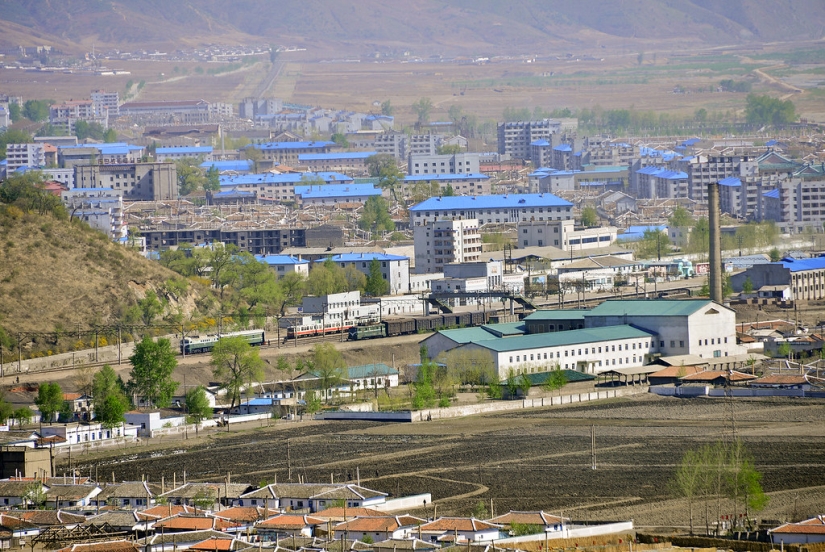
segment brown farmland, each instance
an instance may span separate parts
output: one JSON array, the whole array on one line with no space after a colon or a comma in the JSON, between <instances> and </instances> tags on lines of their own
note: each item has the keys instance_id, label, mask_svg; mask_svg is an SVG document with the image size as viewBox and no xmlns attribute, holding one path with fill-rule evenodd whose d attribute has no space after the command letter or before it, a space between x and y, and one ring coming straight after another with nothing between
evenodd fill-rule
<instances>
[{"instance_id":1,"label":"brown farmland","mask_svg":"<svg viewBox=\"0 0 825 552\"><path fill-rule=\"evenodd\" d=\"M585 520L633 518L639 526L684 526L688 523L686 502L675 500L667 485L685 450L702 444L731 438L733 429L753 454L757 469L764 473L763 486L772 498L762 518L783 519L818 514L825 497L825 401L784 399L738 400L666 399L645 395L637 398L609 401L594 405L541 409L412 424L381 424L357 422L281 422L218 433L214 432L189 440L164 438L165 444L140 445L104 455L75 457L73 461L84 474L97 470L101 479L137 479L146 474L156 483L164 475L168 483L175 472L179 482L185 469L190 480L220 480L230 471L233 480L254 483L288 480L287 443L288 438L293 482L301 475L309 482L344 481L360 472L361 484L395 495L431 492L441 514L467 514L481 499L488 505L492 497L495 512L541 508ZM591 469L590 427L595 425L597 470ZM731 513L732 505L722 503L723 512Z\"/></svg>"}]
</instances>

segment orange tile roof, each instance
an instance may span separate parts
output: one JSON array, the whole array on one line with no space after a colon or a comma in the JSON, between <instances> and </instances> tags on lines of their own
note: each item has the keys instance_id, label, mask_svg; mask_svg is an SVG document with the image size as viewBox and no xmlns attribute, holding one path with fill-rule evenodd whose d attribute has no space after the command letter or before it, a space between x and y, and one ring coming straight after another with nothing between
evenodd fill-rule
<instances>
[{"instance_id":1,"label":"orange tile roof","mask_svg":"<svg viewBox=\"0 0 825 552\"><path fill-rule=\"evenodd\" d=\"M194 509L185 505L177 505L167 504L165 505L157 505L147 509L137 512L138 518L142 520L160 519L175 516L184 513L195 513Z\"/></svg>"},{"instance_id":2,"label":"orange tile roof","mask_svg":"<svg viewBox=\"0 0 825 552\"><path fill-rule=\"evenodd\" d=\"M257 527L279 529L294 529L309 526L325 525L327 520L305 515L287 514L281 514L261 522Z\"/></svg>"},{"instance_id":3,"label":"orange tile roof","mask_svg":"<svg viewBox=\"0 0 825 552\"><path fill-rule=\"evenodd\" d=\"M772 374L760 378L754 381L753 384L780 385L799 385L808 383L804 376L800 375Z\"/></svg>"},{"instance_id":4,"label":"orange tile roof","mask_svg":"<svg viewBox=\"0 0 825 552\"><path fill-rule=\"evenodd\" d=\"M825 534L825 520L820 516L796 523L789 523L782 525L771 531L772 533L789 534Z\"/></svg>"},{"instance_id":5,"label":"orange tile roof","mask_svg":"<svg viewBox=\"0 0 825 552\"><path fill-rule=\"evenodd\" d=\"M562 523L564 518L540 511L511 511L503 515L491 519L486 521L491 523L508 525L513 524L546 525Z\"/></svg>"},{"instance_id":6,"label":"orange tile roof","mask_svg":"<svg viewBox=\"0 0 825 552\"><path fill-rule=\"evenodd\" d=\"M685 376L681 378L681 381L686 382L709 382L721 378L728 379L729 375L728 371L722 370L706 370L701 372ZM757 376L755 376L736 371L730 371L730 382L736 382L747 381L757 379Z\"/></svg>"},{"instance_id":7,"label":"orange tile roof","mask_svg":"<svg viewBox=\"0 0 825 552\"><path fill-rule=\"evenodd\" d=\"M229 551L234 550L234 539L229 538L225 539L212 538L200 542L193 545L188 548L189 550L210 551Z\"/></svg>"},{"instance_id":8,"label":"orange tile roof","mask_svg":"<svg viewBox=\"0 0 825 552\"><path fill-rule=\"evenodd\" d=\"M266 509L257 507L239 507L234 507L214 513L214 516L236 522L252 522L277 514L277 510L270 509L267 511Z\"/></svg>"},{"instance_id":9,"label":"orange tile roof","mask_svg":"<svg viewBox=\"0 0 825 552\"><path fill-rule=\"evenodd\" d=\"M76 400L82 397L82 393L63 393L63 399L69 401Z\"/></svg>"}]
</instances>

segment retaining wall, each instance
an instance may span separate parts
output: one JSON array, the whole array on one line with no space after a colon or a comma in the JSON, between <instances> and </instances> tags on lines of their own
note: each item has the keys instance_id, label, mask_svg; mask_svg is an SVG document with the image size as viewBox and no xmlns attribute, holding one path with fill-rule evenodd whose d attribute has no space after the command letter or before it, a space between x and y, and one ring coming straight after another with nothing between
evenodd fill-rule
<instances>
[{"instance_id":1,"label":"retaining wall","mask_svg":"<svg viewBox=\"0 0 825 552\"><path fill-rule=\"evenodd\" d=\"M509 544L548 540L552 541L578 539L599 536L633 533L634 529L634 525L632 521L623 521L596 525L580 526L567 526L561 531L555 532L551 532L546 535L542 533L507 538L496 541L496 544Z\"/></svg>"},{"instance_id":2,"label":"retaining wall","mask_svg":"<svg viewBox=\"0 0 825 552\"><path fill-rule=\"evenodd\" d=\"M650 392L662 396L672 396L689 398L702 396L715 397L782 397L813 398L825 398L825 391L808 391L801 389L743 388L733 388L729 389L706 386L650 386Z\"/></svg>"}]
</instances>

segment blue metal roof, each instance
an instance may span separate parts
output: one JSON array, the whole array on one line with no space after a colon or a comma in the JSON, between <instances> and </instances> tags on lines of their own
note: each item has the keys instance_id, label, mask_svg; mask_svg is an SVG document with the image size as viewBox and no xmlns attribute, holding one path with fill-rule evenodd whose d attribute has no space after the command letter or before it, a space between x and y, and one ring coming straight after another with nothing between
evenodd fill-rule
<instances>
[{"instance_id":1,"label":"blue metal roof","mask_svg":"<svg viewBox=\"0 0 825 552\"><path fill-rule=\"evenodd\" d=\"M774 189L763 193L763 197L773 198L775 199L779 199L779 189Z\"/></svg>"},{"instance_id":2,"label":"blue metal roof","mask_svg":"<svg viewBox=\"0 0 825 552\"><path fill-rule=\"evenodd\" d=\"M421 211L437 211L467 209L471 210L478 209L506 209L532 207L572 207L573 204L554 195L545 193L546 194L511 194L501 195L467 196L433 197L408 209L412 212Z\"/></svg>"},{"instance_id":3,"label":"blue metal roof","mask_svg":"<svg viewBox=\"0 0 825 552\"><path fill-rule=\"evenodd\" d=\"M255 198L255 193L251 191L247 191L235 190L231 189L218 192L213 195L213 199L214 198L243 197Z\"/></svg>"},{"instance_id":4,"label":"blue metal roof","mask_svg":"<svg viewBox=\"0 0 825 552\"><path fill-rule=\"evenodd\" d=\"M701 141L701 139L697 138L693 138L685 140L681 144L681 145L689 147L693 146Z\"/></svg>"},{"instance_id":5,"label":"blue metal roof","mask_svg":"<svg viewBox=\"0 0 825 552\"><path fill-rule=\"evenodd\" d=\"M309 261L290 256L291 255L255 255L255 258L260 262L270 265L293 265L308 264Z\"/></svg>"},{"instance_id":6,"label":"blue metal roof","mask_svg":"<svg viewBox=\"0 0 825 552\"><path fill-rule=\"evenodd\" d=\"M409 260L409 257L376 252L368 252L366 253L346 253L332 256L331 259L334 262L346 262L371 261L374 259L380 261L396 261ZM315 261L316 262L324 262L327 258L323 258Z\"/></svg>"},{"instance_id":7,"label":"blue metal roof","mask_svg":"<svg viewBox=\"0 0 825 552\"><path fill-rule=\"evenodd\" d=\"M335 143L330 141L297 141L295 142L273 142L253 145L254 148L262 150L286 150L299 149L316 148L321 149L326 147L335 146Z\"/></svg>"},{"instance_id":8,"label":"blue metal roof","mask_svg":"<svg viewBox=\"0 0 825 552\"><path fill-rule=\"evenodd\" d=\"M235 172L249 172L253 167L253 162L249 160L238 160L236 161L206 161L198 165L202 168L208 170L214 167L220 172L234 171Z\"/></svg>"},{"instance_id":9,"label":"blue metal roof","mask_svg":"<svg viewBox=\"0 0 825 552\"><path fill-rule=\"evenodd\" d=\"M687 179L688 175L684 172L678 171L665 170L655 176L658 178L661 178L669 180L674 180Z\"/></svg>"},{"instance_id":10,"label":"blue metal roof","mask_svg":"<svg viewBox=\"0 0 825 552\"><path fill-rule=\"evenodd\" d=\"M358 197L365 196L381 196L381 190L376 188L371 184L330 184L326 185L309 185L295 186L294 193L305 199L310 198Z\"/></svg>"},{"instance_id":11,"label":"blue metal roof","mask_svg":"<svg viewBox=\"0 0 825 552\"><path fill-rule=\"evenodd\" d=\"M658 166L652 165L648 165L637 171L636 170L637 174L655 175L663 171L666 170Z\"/></svg>"},{"instance_id":12,"label":"blue metal roof","mask_svg":"<svg viewBox=\"0 0 825 552\"><path fill-rule=\"evenodd\" d=\"M617 236L617 241L629 242L630 241L637 241L643 239L645 231L666 231L668 227L665 225L651 225L647 226L631 226L626 229L625 232Z\"/></svg>"},{"instance_id":13,"label":"blue metal roof","mask_svg":"<svg viewBox=\"0 0 825 552\"><path fill-rule=\"evenodd\" d=\"M299 154L298 159L301 161L318 161L344 159L366 159L378 153L374 151L369 152L341 152L331 153L309 154Z\"/></svg>"},{"instance_id":14,"label":"blue metal roof","mask_svg":"<svg viewBox=\"0 0 825 552\"><path fill-rule=\"evenodd\" d=\"M796 272L810 270L820 270L825 269L825 257L819 257L808 259L795 259L791 257L787 257L776 263L769 263L772 264L780 264L792 272Z\"/></svg>"},{"instance_id":15,"label":"blue metal roof","mask_svg":"<svg viewBox=\"0 0 825 552\"><path fill-rule=\"evenodd\" d=\"M741 180L736 177L728 177L721 180L717 183L722 186L735 187L741 187Z\"/></svg>"},{"instance_id":16,"label":"blue metal roof","mask_svg":"<svg viewBox=\"0 0 825 552\"><path fill-rule=\"evenodd\" d=\"M550 144L547 140L541 139L540 140L536 140L530 143L531 146L550 146Z\"/></svg>"},{"instance_id":17,"label":"blue metal roof","mask_svg":"<svg viewBox=\"0 0 825 552\"><path fill-rule=\"evenodd\" d=\"M199 154L212 153L214 149L210 146L191 147L188 146L184 147L168 147L156 148L156 154L179 154L183 153Z\"/></svg>"},{"instance_id":18,"label":"blue metal roof","mask_svg":"<svg viewBox=\"0 0 825 552\"><path fill-rule=\"evenodd\" d=\"M452 173L441 173L437 174L409 175L404 178L404 182L429 181L433 180L436 181L443 180L447 181L452 180L475 180L479 179L486 180L490 178L487 175L479 173L456 174Z\"/></svg>"},{"instance_id":19,"label":"blue metal roof","mask_svg":"<svg viewBox=\"0 0 825 552\"><path fill-rule=\"evenodd\" d=\"M350 183L353 181L351 177L338 172L320 172L314 173L311 172L307 173L287 173L283 174L267 173L255 173L243 175L237 175L233 176L229 175L221 176L220 181L221 186L233 186L259 184L270 184L279 183L300 184L308 178L320 178L326 183L334 182L341 183Z\"/></svg>"},{"instance_id":20,"label":"blue metal roof","mask_svg":"<svg viewBox=\"0 0 825 552\"><path fill-rule=\"evenodd\" d=\"M572 151L572 147L570 145L566 144L561 144L561 145L554 147L553 150L558 151L564 152L568 152Z\"/></svg>"}]
</instances>

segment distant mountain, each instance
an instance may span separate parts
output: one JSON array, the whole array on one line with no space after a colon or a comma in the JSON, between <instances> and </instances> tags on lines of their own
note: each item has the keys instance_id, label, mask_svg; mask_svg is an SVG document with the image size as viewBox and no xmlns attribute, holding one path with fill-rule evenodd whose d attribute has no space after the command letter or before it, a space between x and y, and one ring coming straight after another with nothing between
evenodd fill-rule
<instances>
[{"instance_id":1,"label":"distant mountain","mask_svg":"<svg viewBox=\"0 0 825 552\"><path fill-rule=\"evenodd\" d=\"M754 41L796 41L822 38L825 27L825 2L818 0L373 0L41 0L1 0L0 5L0 45L18 45L25 37L20 26L30 30L32 45L49 39L78 46L163 47L217 43L264 42L304 46L323 52L346 54L367 54L374 51L407 50L423 54L487 54L549 52L577 48L632 46L633 42L667 44L731 44Z\"/></svg>"}]
</instances>

